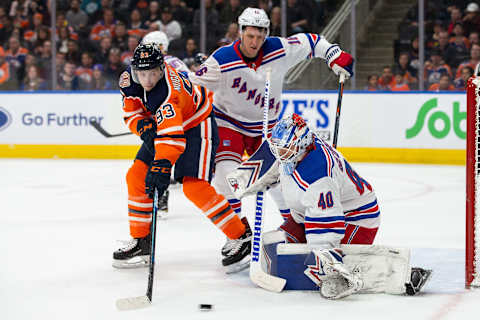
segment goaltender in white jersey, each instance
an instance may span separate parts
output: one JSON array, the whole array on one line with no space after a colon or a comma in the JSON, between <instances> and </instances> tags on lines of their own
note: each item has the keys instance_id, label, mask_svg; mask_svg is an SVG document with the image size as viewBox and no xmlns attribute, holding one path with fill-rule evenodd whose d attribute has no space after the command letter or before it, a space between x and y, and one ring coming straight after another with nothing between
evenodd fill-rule
<instances>
[{"instance_id":1,"label":"goaltender in white jersey","mask_svg":"<svg viewBox=\"0 0 480 320\"><path fill-rule=\"evenodd\" d=\"M219 130L220 142L216 157L216 172L213 182L216 188L227 198L235 212L241 215L241 203L231 191L225 178L227 174L235 170L242 160L242 156L246 153L252 155L260 145L262 140L263 98L265 87L266 70L271 67L272 73L270 84L269 115L269 130L274 126L281 111L281 98L284 74L293 66L305 59L318 57L325 59L329 67L337 74L342 74L347 78L352 75L353 58L347 53L343 52L337 44L331 44L323 37L317 34L306 33L296 34L287 38L269 37L269 28L270 22L264 10L255 8L246 8L238 18L241 38L231 44L217 49L204 63L196 73L190 73L189 78L193 83L206 87L214 92L214 110ZM284 218L288 218L290 213L278 188L274 188L269 190ZM222 250L222 254L226 254L228 250L228 243ZM248 226L245 216L242 220Z\"/></svg>"}]
</instances>

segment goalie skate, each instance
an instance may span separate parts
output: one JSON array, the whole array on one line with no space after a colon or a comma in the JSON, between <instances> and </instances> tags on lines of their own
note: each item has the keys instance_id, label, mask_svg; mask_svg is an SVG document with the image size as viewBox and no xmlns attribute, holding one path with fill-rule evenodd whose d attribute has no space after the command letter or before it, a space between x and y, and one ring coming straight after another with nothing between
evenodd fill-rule
<instances>
[{"instance_id":1,"label":"goalie skate","mask_svg":"<svg viewBox=\"0 0 480 320\"><path fill-rule=\"evenodd\" d=\"M432 270L428 270L416 267L413 267L411 271L411 282L406 284L406 291L407 295L411 295L411 296L415 295L420 292L423 287L430 278L431 278Z\"/></svg>"},{"instance_id":2,"label":"goalie skate","mask_svg":"<svg viewBox=\"0 0 480 320\"><path fill-rule=\"evenodd\" d=\"M123 269L137 268L146 267L149 265L149 259L151 247L151 234L143 238L134 238L127 242L126 246L119 249L113 253L113 261L112 266L116 268Z\"/></svg>"}]
</instances>

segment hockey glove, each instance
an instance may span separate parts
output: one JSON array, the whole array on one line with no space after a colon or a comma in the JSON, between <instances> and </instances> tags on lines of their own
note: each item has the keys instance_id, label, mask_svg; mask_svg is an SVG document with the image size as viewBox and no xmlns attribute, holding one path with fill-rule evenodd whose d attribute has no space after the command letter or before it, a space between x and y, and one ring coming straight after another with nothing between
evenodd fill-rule
<instances>
[{"instance_id":1,"label":"hockey glove","mask_svg":"<svg viewBox=\"0 0 480 320\"><path fill-rule=\"evenodd\" d=\"M157 188L159 197L161 197L168 187L170 183L170 178L172 165L169 160L165 159L159 160L153 160L151 164L146 176L145 181L145 191L147 195L151 198L153 198L155 188Z\"/></svg>"},{"instance_id":2,"label":"hockey glove","mask_svg":"<svg viewBox=\"0 0 480 320\"><path fill-rule=\"evenodd\" d=\"M354 61L353 57L349 54L343 51L336 45L333 45L327 52L327 64L338 77L342 73L345 77L347 79L353 75L353 67Z\"/></svg>"},{"instance_id":3,"label":"hockey glove","mask_svg":"<svg viewBox=\"0 0 480 320\"><path fill-rule=\"evenodd\" d=\"M144 143L148 151L153 155L155 154L154 141L154 140L156 136L156 126L155 122L151 119L147 118L143 119L142 119L137 122L137 131L140 135L140 137Z\"/></svg>"}]
</instances>

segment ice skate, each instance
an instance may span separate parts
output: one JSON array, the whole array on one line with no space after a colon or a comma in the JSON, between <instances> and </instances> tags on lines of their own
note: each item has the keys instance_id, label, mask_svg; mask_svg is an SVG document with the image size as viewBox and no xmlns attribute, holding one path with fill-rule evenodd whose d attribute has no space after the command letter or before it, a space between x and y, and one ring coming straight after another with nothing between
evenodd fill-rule
<instances>
[{"instance_id":1,"label":"ice skate","mask_svg":"<svg viewBox=\"0 0 480 320\"><path fill-rule=\"evenodd\" d=\"M134 238L129 241L126 246L119 249L113 253L113 261L112 266L116 268L122 269L129 268L136 268L145 267L149 265L149 258L151 250L151 236L150 234L143 238Z\"/></svg>"},{"instance_id":2,"label":"ice skate","mask_svg":"<svg viewBox=\"0 0 480 320\"><path fill-rule=\"evenodd\" d=\"M227 267L227 274L235 273L245 269L249 267L250 262L251 244L251 238L252 234L249 228L245 230L245 232L240 238L232 240L232 247L230 251L226 255L222 261L223 266Z\"/></svg>"}]
</instances>

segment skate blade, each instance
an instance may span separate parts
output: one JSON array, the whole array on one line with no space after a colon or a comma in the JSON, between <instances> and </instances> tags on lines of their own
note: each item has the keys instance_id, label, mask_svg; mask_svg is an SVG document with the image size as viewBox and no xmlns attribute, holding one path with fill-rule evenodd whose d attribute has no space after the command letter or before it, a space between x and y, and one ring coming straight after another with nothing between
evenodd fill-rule
<instances>
[{"instance_id":1,"label":"skate blade","mask_svg":"<svg viewBox=\"0 0 480 320\"><path fill-rule=\"evenodd\" d=\"M149 266L149 255L144 255L146 256L140 256L132 258L128 260L113 260L112 265L114 268L121 269L131 269L147 267Z\"/></svg>"},{"instance_id":2,"label":"skate blade","mask_svg":"<svg viewBox=\"0 0 480 320\"><path fill-rule=\"evenodd\" d=\"M248 255L238 262L235 263L228 266L226 266L226 274L232 274L237 273L246 269L249 268L250 264L250 255Z\"/></svg>"},{"instance_id":3,"label":"skate blade","mask_svg":"<svg viewBox=\"0 0 480 320\"><path fill-rule=\"evenodd\" d=\"M166 220L168 216L168 210L160 210L160 208L157 212L157 218L159 219Z\"/></svg>"},{"instance_id":4,"label":"skate blade","mask_svg":"<svg viewBox=\"0 0 480 320\"><path fill-rule=\"evenodd\" d=\"M149 300L147 296L140 296L138 297L134 297L118 299L116 302L116 305L117 309L121 311L138 309L147 307L151 305L151 301Z\"/></svg>"}]
</instances>

